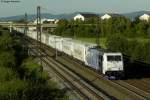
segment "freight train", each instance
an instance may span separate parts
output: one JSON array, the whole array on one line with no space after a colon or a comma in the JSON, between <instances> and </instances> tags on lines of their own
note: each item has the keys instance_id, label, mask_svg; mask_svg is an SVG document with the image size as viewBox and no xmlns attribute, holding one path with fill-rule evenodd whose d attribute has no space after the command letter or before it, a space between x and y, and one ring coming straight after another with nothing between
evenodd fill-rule
<instances>
[{"instance_id":1,"label":"freight train","mask_svg":"<svg viewBox=\"0 0 150 100\"><path fill-rule=\"evenodd\" d=\"M124 70L123 57L122 53L118 52L110 52L99 49L96 48L97 45L95 44L81 42L70 38L66 38L58 36L52 35L46 33L42 33L41 36L41 42L53 48L59 50L57 51L62 52L79 60L85 64L85 65L90 67L98 72L103 74L104 75L108 78L110 79L113 78L122 78L124 75ZM37 35L36 31L29 31L27 35L32 38L36 40L37 39ZM23 30L21 29L15 29L18 31L23 33Z\"/></svg>"}]
</instances>

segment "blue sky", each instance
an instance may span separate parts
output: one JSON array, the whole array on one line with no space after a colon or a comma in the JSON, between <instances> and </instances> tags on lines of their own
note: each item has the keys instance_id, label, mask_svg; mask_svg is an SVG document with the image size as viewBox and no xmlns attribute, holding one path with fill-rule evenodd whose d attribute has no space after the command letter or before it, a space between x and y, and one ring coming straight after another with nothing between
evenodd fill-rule
<instances>
[{"instance_id":1,"label":"blue sky","mask_svg":"<svg viewBox=\"0 0 150 100\"><path fill-rule=\"evenodd\" d=\"M69 13L78 11L83 12L94 12L99 13L108 12L121 13L125 13L130 12L143 10L150 11L150 0L19 0L22 2L18 3L4 3L0 2L0 17L11 16L17 15L21 15L25 13L26 12L30 14L35 14L36 12L36 6L39 5L43 7L42 12L45 12L55 14Z\"/></svg>"}]
</instances>

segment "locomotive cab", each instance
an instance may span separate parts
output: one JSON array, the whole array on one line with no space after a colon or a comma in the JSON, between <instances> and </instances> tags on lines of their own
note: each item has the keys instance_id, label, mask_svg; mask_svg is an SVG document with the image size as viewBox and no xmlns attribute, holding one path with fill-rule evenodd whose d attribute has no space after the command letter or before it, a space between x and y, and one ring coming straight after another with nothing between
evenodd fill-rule
<instances>
[{"instance_id":1,"label":"locomotive cab","mask_svg":"<svg viewBox=\"0 0 150 100\"><path fill-rule=\"evenodd\" d=\"M109 78L114 78L112 79L116 78L114 79L121 78L124 76L123 73L124 68L123 67L123 58L121 53L104 53L103 56L103 62L102 60L103 64L102 62L103 66L103 74L104 74Z\"/></svg>"}]
</instances>

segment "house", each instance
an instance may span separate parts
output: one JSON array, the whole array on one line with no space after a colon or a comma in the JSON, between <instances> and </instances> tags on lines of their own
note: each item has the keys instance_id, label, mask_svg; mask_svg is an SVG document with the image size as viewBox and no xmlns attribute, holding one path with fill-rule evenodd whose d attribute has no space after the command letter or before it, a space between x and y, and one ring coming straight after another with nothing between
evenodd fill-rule
<instances>
[{"instance_id":1,"label":"house","mask_svg":"<svg viewBox=\"0 0 150 100\"><path fill-rule=\"evenodd\" d=\"M140 20L144 20L148 21L150 18L150 13L148 14L144 14L139 17Z\"/></svg>"},{"instance_id":2,"label":"house","mask_svg":"<svg viewBox=\"0 0 150 100\"><path fill-rule=\"evenodd\" d=\"M98 17L99 16L95 14L85 13L81 13L77 14L74 18L74 20L80 20L84 21L89 19L90 18Z\"/></svg>"},{"instance_id":3,"label":"house","mask_svg":"<svg viewBox=\"0 0 150 100\"><path fill-rule=\"evenodd\" d=\"M107 13L101 16L102 21L103 20L113 18L123 17L123 16L119 14Z\"/></svg>"}]
</instances>

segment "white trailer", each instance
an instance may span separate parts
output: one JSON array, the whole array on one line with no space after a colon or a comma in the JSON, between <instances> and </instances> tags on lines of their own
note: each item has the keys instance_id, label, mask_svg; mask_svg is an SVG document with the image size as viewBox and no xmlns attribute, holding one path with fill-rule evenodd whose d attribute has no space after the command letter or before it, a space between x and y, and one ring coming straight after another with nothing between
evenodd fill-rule
<instances>
[{"instance_id":1,"label":"white trailer","mask_svg":"<svg viewBox=\"0 0 150 100\"><path fill-rule=\"evenodd\" d=\"M55 40L54 36L51 35L49 38L49 46L52 46L50 47L55 48Z\"/></svg>"},{"instance_id":2,"label":"white trailer","mask_svg":"<svg viewBox=\"0 0 150 100\"><path fill-rule=\"evenodd\" d=\"M31 38L32 38L36 40L37 40L37 33L35 31L31 31Z\"/></svg>"},{"instance_id":3,"label":"white trailer","mask_svg":"<svg viewBox=\"0 0 150 100\"><path fill-rule=\"evenodd\" d=\"M50 34L47 34L46 32L45 37L46 37L45 42L46 45L49 45L49 40Z\"/></svg>"},{"instance_id":4,"label":"white trailer","mask_svg":"<svg viewBox=\"0 0 150 100\"><path fill-rule=\"evenodd\" d=\"M72 39L64 39L63 42L62 47L62 51L67 54L71 56L72 56L73 46L73 44Z\"/></svg>"},{"instance_id":5,"label":"white trailer","mask_svg":"<svg viewBox=\"0 0 150 100\"><path fill-rule=\"evenodd\" d=\"M55 39L55 49L59 50L57 51L62 51L62 48L63 38L59 37L54 37Z\"/></svg>"},{"instance_id":6,"label":"white trailer","mask_svg":"<svg viewBox=\"0 0 150 100\"><path fill-rule=\"evenodd\" d=\"M78 42L73 42L73 48L72 53L73 57L84 62L85 60L84 61L85 56L85 52L86 48L85 45L77 43Z\"/></svg>"},{"instance_id":7,"label":"white trailer","mask_svg":"<svg viewBox=\"0 0 150 100\"><path fill-rule=\"evenodd\" d=\"M79 41L73 41L73 50L72 54L74 58L78 58L77 59L82 61L85 62L86 60L86 52L89 51L87 50L96 46L95 44L85 43L83 43Z\"/></svg>"},{"instance_id":8,"label":"white trailer","mask_svg":"<svg viewBox=\"0 0 150 100\"><path fill-rule=\"evenodd\" d=\"M46 44L46 38L45 34L41 34L41 42L45 44Z\"/></svg>"}]
</instances>

